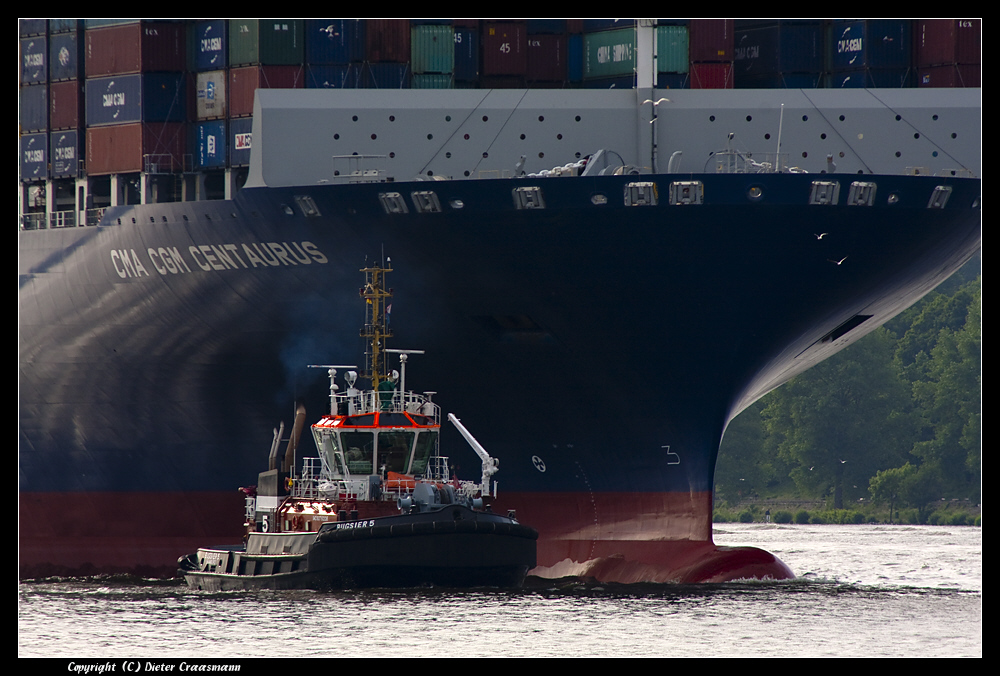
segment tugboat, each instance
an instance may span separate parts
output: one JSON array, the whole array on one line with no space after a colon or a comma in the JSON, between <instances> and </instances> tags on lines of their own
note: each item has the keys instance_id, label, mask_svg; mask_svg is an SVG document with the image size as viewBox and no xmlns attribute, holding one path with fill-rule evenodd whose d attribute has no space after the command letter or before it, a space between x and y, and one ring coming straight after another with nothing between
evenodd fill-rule
<instances>
[{"instance_id":1,"label":"tugboat","mask_svg":"<svg viewBox=\"0 0 1000 676\"><path fill-rule=\"evenodd\" d=\"M416 393L405 390L407 357L423 351L388 349L383 346L390 334L384 312L392 291L384 287L385 274L391 271L391 260L387 267L365 267L366 283L359 293L369 307L362 336L367 338L365 379L372 381L369 391L354 387L359 376L354 365L309 365L328 369L330 380L330 411L311 427L319 457L303 458L301 472L296 472L295 454L305 421L305 407L299 404L284 458L278 459L284 424L275 430L267 471L261 472L256 486L240 489L246 494L246 534L243 545L207 547L178 559L179 571L191 588L206 590L315 588L322 589L377 587L395 588L431 585L454 587L518 587L536 563L537 531L518 522L512 510L506 516L492 513L490 503L496 496L497 459L492 458L453 414L447 416L482 460L481 482L461 481L451 473L447 459L438 452L442 409L432 401L433 392ZM386 354L399 355L400 371L386 372ZM345 369L346 392L341 394L335 378L339 369Z\"/></svg>"}]
</instances>

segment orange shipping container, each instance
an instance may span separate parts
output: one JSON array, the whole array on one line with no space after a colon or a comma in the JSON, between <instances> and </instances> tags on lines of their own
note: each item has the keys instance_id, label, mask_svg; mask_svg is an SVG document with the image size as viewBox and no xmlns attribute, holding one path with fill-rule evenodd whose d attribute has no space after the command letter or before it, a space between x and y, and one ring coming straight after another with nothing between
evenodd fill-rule
<instances>
[{"instance_id":1,"label":"orange shipping container","mask_svg":"<svg viewBox=\"0 0 1000 676\"><path fill-rule=\"evenodd\" d=\"M181 23L142 22L87 30L85 34L85 49L86 75L89 78L136 73L186 71L186 53L185 26Z\"/></svg>"},{"instance_id":2,"label":"orange shipping container","mask_svg":"<svg viewBox=\"0 0 1000 676\"><path fill-rule=\"evenodd\" d=\"M136 123L132 124L88 128L86 148L87 170L90 175L97 175L117 173L132 173L142 171L152 164L156 165L155 170L163 172L180 172L184 166L183 160L186 146L185 125L181 123Z\"/></svg>"},{"instance_id":3,"label":"orange shipping container","mask_svg":"<svg viewBox=\"0 0 1000 676\"><path fill-rule=\"evenodd\" d=\"M302 66L260 66L256 65L230 69L228 94L229 100L229 117L253 115L254 92L259 88L304 88L304 71Z\"/></svg>"},{"instance_id":4,"label":"orange shipping container","mask_svg":"<svg viewBox=\"0 0 1000 676\"><path fill-rule=\"evenodd\" d=\"M83 102L84 98L81 91L82 83L76 79L59 82L49 84L49 126L51 130L72 129L77 129L81 126Z\"/></svg>"},{"instance_id":5,"label":"orange shipping container","mask_svg":"<svg viewBox=\"0 0 1000 676\"><path fill-rule=\"evenodd\" d=\"M391 19L367 19L366 24L366 52L367 60L374 63L408 63L411 59L411 37L409 20Z\"/></svg>"}]
</instances>

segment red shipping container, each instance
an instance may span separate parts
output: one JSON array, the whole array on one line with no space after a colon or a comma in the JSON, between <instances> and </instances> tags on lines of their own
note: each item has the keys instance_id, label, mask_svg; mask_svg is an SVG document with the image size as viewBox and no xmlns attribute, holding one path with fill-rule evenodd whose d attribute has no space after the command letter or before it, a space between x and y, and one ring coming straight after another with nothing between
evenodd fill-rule
<instances>
[{"instance_id":1,"label":"red shipping container","mask_svg":"<svg viewBox=\"0 0 1000 676\"><path fill-rule=\"evenodd\" d=\"M184 168L183 161L186 144L185 125L181 123L136 123L88 128L87 133L86 153L88 174L95 175L118 173L133 173L145 170L148 161L156 164L159 171L178 172Z\"/></svg>"},{"instance_id":2,"label":"red shipping container","mask_svg":"<svg viewBox=\"0 0 1000 676\"><path fill-rule=\"evenodd\" d=\"M302 66L247 66L239 68L232 68L229 73L229 89L227 93L230 117L239 117L253 114L254 92L259 88L304 88L304 71Z\"/></svg>"},{"instance_id":3,"label":"red shipping container","mask_svg":"<svg viewBox=\"0 0 1000 676\"><path fill-rule=\"evenodd\" d=\"M732 62L734 58L734 19L692 19L689 24L689 58L691 62Z\"/></svg>"},{"instance_id":4,"label":"red shipping container","mask_svg":"<svg viewBox=\"0 0 1000 676\"><path fill-rule=\"evenodd\" d=\"M374 63L407 63L411 61L410 28L409 20L389 19L366 19L366 48L367 60Z\"/></svg>"},{"instance_id":5,"label":"red shipping container","mask_svg":"<svg viewBox=\"0 0 1000 676\"><path fill-rule=\"evenodd\" d=\"M85 34L86 77L90 78L144 72L173 72L186 70L186 53L185 26L181 23L142 22L87 30Z\"/></svg>"},{"instance_id":6,"label":"red shipping container","mask_svg":"<svg viewBox=\"0 0 1000 676\"><path fill-rule=\"evenodd\" d=\"M479 87L485 89L522 89L527 87L524 76L514 75L492 75L490 76L481 76L479 80Z\"/></svg>"},{"instance_id":7,"label":"red shipping container","mask_svg":"<svg viewBox=\"0 0 1000 676\"><path fill-rule=\"evenodd\" d=\"M481 74L486 75L525 75L527 67L527 39L526 24L509 22L501 23L485 22L481 32L482 60Z\"/></svg>"},{"instance_id":8,"label":"red shipping container","mask_svg":"<svg viewBox=\"0 0 1000 676\"><path fill-rule=\"evenodd\" d=\"M919 87L940 87L944 88L957 87L981 87L981 66L977 64L953 64L943 66L923 67L919 68L917 74Z\"/></svg>"},{"instance_id":9,"label":"red shipping container","mask_svg":"<svg viewBox=\"0 0 1000 676\"><path fill-rule=\"evenodd\" d=\"M527 61L526 72L527 80L531 82L561 82L567 79L567 39L565 35L552 34L528 35L527 42Z\"/></svg>"},{"instance_id":10,"label":"red shipping container","mask_svg":"<svg viewBox=\"0 0 1000 676\"><path fill-rule=\"evenodd\" d=\"M82 111L84 99L81 89L82 85L81 81L75 80L60 81L49 84L49 125L51 130L76 129L80 128L83 117Z\"/></svg>"},{"instance_id":11,"label":"red shipping container","mask_svg":"<svg viewBox=\"0 0 1000 676\"><path fill-rule=\"evenodd\" d=\"M982 64L981 45L982 28L980 19L953 20L949 19L928 19L917 21L915 38L917 67L953 64Z\"/></svg>"},{"instance_id":12,"label":"red shipping container","mask_svg":"<svg viewBox=\"0 0 1000 676\"><path fill-rule=\"evenodd\" d=\"M691 89L726 89L734 87L733 63L691 63L689 85Z\"/></svg>"}]
</instances>

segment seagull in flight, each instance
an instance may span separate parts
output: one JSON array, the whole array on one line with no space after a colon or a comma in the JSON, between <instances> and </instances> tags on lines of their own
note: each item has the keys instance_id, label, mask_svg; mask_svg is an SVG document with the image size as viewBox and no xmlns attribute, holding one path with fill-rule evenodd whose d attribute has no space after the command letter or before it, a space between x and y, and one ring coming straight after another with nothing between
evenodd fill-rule
<instances>
[{"instance_id":1,"label":"seagull in flight","mask_svg":"<svg viewBox=\"0 0 1000 676\"><path fill-rule=\"evenodd\" d=\"M822 240L824 236L826 236L828 233L823 232L825 233L815 234L814 232L814 236L815 236L817 240Z\"/></svg>"},{"instance_id":2,"label":"seagull in flight","mask_svg":"<svg viewBox=\"0 0 1000 676\"><path fill-rule=\"evenodd\" d=\"M653 101L650 99L643 101L642 105L653 103L654 107L659 105L661 103L666 102L670 102L670 100L664 97L657 100L658 101Z\"/></svg>"},{"instance_id":3,"label":"seagull in flight","mask_svg":"<svg viewBox=\"0 0 1000 676\"><path fill-rule=\"evenodd\" d=\"M839 266L846 260L847 256L838 261L835 261L831 259L828 259L829 262L833 263L838 266Z\"/></svg>"}]
</instances>

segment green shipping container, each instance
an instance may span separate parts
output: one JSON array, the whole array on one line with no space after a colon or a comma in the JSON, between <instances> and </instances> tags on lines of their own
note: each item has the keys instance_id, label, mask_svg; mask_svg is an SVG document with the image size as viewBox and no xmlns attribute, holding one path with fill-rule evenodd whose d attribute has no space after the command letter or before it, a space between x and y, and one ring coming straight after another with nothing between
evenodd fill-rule
<instances>
[{"instance_id":1,"label":"green shipping container","mask_svg":"<svg viewBox=\"0 0 1000 676\"><path fill-rule=\"evenodd\" d=\"M689 60L688 49L689 43L687 26L680 26L668 25L656 27L657 53L657 71L665 73L687 73L689 69Z\"/></svg>"},{"instance_id":2,"label":"green shipping container","mask_svg":"<svg viewBox=\"0 0 1000 676\"><path fill-rule=\"evenodd\" d=\"M636 36L633 27L587 34L584 35L584 78L598 78L633 74L636 66L635 47Z\"/></svg>"},{"instance_id":3,"label":"green shipping container","mask_svg":"<svg viewBox=\"0 0 1000 676\"><path fill-rule=\"evenodd\" d=\"M260 20L238 19L229 21L229 62L231 66L250 64L273 65L297 65L303 63L304 47L303 20L267 19Z\"/></svg>"},{"instance_id":4,"label":"green shipping container","mask_svg":"<svg viewBox=\"0 0 1000 676\"><path fill-rule=\"evenodd\" d=\"M453 25L418 25L411 28L411 67L414 74L428 73L450 73L454 72L455 52L455 37Z\"/></svg>"},{"instance_id":5,"label":"green shipping container","mask_svg":"<svg viewBox=\"0 0 1000 676\"><path fill-rule=\"evenodd\" d=\"M411 88L418 89L449 89L453 88L453 75L449 74L414 74L411 81Z\"/></svg>"}]
</instances>

